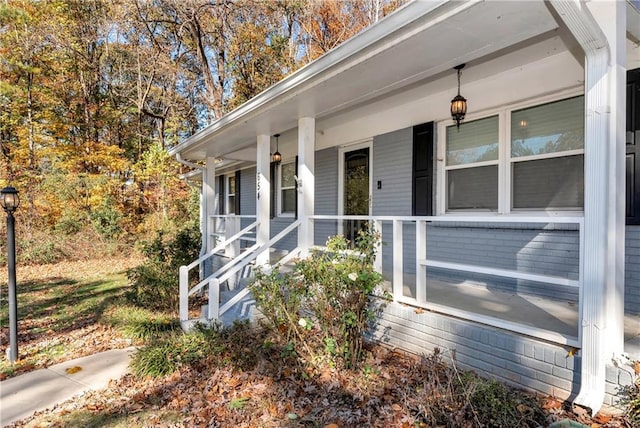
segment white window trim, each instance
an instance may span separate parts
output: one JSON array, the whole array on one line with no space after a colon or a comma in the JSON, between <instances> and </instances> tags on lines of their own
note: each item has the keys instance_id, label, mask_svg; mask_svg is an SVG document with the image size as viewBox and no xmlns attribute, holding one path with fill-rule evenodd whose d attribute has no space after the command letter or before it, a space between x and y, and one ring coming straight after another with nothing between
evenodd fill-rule
<instances>
[{"instance_id":1,"label":"white window trim","mask_svg":"<svg viewBox=\"0 0 640 428\"><path fill-rule=\"evenodd\" d=\"M232 177L235 181L235 173L225 175L225 214L230 215L236 215L235 210L235 200L234 198L233 210L231 210L230 198L231 196L236 197L236 193L230 193L230 180ZM237 182L236 184L236 190L237 188Z\"/></svg>"},{"instance_id":2,"label":"white window trim","mask_svg":"<svg viewBox=\"0 0 640 428\"><path fill-rule=\"evenodd\" d=\"M438 215L456 216L454 215L483 217L501 215L526 216L553 216L580 217L584 216L584 210L515 209L511 208L512 200L511 191L512 163L521 161L553 158L584 154L584 148L556 153L551 153L515 158L511 159L511 146L510 142L511 128L511 115L513 111L529 108L578 96L584 95L583 91L576 88L554 94L539 97L472 114L466 116L465 121L469 122L498 115L499 137L499 152L497 161L486 161L460 165L446 166L446 128L456 124L450 119L442 121L437 124L437 152L436 175L437 179L436 198ZM498 211L466 210L447 211L446 206L447 186L446 179L446 171L479 166L494 165L498 164Z\"/></svg>"},{"instance_id":3,"label":"white window trim","mask_svg":"<svg viewBox=\"0 0 640 428\"><path fill-rule=\"evenodd\" d=\"M285 161L281 161L281 163L277 165L276 192L277 209L276 212L277 217L287 218L291 218L295 217L295 212L283 212L282 209L283 202L282 193L283 190L296 190L296 185L284 187L282 185L282 165L293 164L295 168L295 159L290 159Z\"/></svg>"}]
</instances>

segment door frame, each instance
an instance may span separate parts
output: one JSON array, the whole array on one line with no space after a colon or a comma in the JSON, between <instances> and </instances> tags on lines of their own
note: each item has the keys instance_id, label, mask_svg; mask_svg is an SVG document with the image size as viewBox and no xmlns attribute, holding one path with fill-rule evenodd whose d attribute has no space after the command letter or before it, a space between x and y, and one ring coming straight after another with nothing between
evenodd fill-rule
<instances>
[{"instance_id":1,"label":"door frame","mask_svg":"<svg viewBox=\"0 0 640 428\"><path fill-rule=\"evenodd\" d=\"M338 150L338 215L344 215L344 166L345 161L344 157L346 153L365 148L369 148L369 193L368 216L372 215L373 189L373 139L369 139L367 140L352 144L340 146ZM338 234L343 234L343 222L338 220Z\"/></svg>"}]
</instances>

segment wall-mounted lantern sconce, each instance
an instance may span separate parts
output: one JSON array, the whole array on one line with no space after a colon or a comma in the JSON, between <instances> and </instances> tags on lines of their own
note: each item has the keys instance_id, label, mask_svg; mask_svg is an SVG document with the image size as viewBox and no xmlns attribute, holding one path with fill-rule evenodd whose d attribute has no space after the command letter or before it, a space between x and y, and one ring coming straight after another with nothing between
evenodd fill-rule
<instances>
[{"instance_id":1,"label":"wall-mounted lantern sconce","mask_svg":"<svg viewBox=\"0 0 640 428\"><path fill-rule=\"evenodd\" d=\"M276 139L276 150L272 155L272 162L278 164L281 162L282 158L282 156L279 151L278 142L280 134L274 134L274 136Z\"/></svg>"},{"instance_id":2,"label":"wall-mounted lantern sconce","mask_svg":"<svg viewBox=\"0 0 640 428\"><path fill-rule=\"evenodd\" d=\"M451 105L450 109L452 118L456 123L457 128L459 128L461 122L464 118L467 111L467 101L464 97L460 95L460 75L461 71L465 66L465 64L461 64L453 68L457 71L458 89L458 93L451 101Z\"/></svg>"}]
</instances>

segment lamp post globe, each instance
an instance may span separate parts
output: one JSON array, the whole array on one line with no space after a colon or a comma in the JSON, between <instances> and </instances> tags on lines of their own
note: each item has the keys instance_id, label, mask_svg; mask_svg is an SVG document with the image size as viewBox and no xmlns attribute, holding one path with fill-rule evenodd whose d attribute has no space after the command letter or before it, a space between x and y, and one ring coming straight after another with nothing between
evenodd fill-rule
<instances>
[{"instance_id":1,"label":"lamp post globe","mask_svg":"<svg viewBox=\"0 0 640 428\"><path fill-rule=\"evenodd\" d=\"M10 186L0 190L0 205L7 214L7 255L8 277L9 322L9 342L8 357L11 363L15 363L18 357L17 336L17 300L16 279L15 234L15 219L13 215L19 205L18 191L14 188Z\"/></svg>"},{"instance_id":2,"label":"lamp post globe","mask_svg":"<svg viewBox=\"0 0 640 428\"><path fill-rule=\"evenodd\" d=\"M0 190L0 205L7 213L11 213L15 212L19 205L19 201L18 192L14 187L9 186Z\"/></svg>"}]
</instances>

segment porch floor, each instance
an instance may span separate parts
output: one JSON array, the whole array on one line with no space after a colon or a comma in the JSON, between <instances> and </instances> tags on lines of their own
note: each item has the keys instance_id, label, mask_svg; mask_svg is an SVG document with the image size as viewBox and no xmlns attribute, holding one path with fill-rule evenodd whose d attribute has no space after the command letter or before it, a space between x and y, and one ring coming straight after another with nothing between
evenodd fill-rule
<instances>
[{"instance_id":1,"label":"porch floor","mask_svg":"<svg viewBox=\"0 0 640 428\"><path fill-rule=\"evenodd\" d=\"M464 311L553 332L576 338L578 334L578 326L579 308L575 302L571 302L494 289L472 281L458 282L430 278L427 282L427 302ZM640 316L626 314L625 319L625 352L633 359L640 359ZM405 274L404 283L404 296L411 296L415 287L415 276ZM385 281L384 287L391 292L391 285L390 281Z\"/></svg>"}]
</instances>

